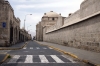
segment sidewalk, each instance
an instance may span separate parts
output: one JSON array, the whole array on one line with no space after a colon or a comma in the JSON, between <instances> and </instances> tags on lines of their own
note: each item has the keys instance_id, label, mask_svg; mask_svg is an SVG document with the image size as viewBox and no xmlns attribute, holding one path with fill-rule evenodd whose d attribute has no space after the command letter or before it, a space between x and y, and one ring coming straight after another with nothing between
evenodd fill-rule
<instances>
[{"instance_id":1,"label":"sidewalk","mask_svg":"<svg viewBox=\"0 0 100 66\"><path fill-rule=\"evenodd\" d=\"M69 47L56 44L52 43L44 42L35 41L38 42L40 44L51 46L52 46L61 50L66 51L64 52L69 52L74 55L75 55L80 59L82 59L94 64L95 64L99 66L100 64L100 53L93 52L80 49Z\"/></svg>"},{"instance_id":2,"label":"sidewalk","mask_svg":"<svg viewBox=\"0 0 100 66\"><path fill-rule=\"evenodd\" d=\"M24 42L20 43L18 43L9 47L0 47L0 50L17 50L22 48L27 44Z\"/></svg>"},{"instance_id":3,"label":"sidewalk","mask_svg":"<svg viewBox=\"0 0 100 66\"><path fill-rule=\"evenodd\" d=\"M9 47L0 47L0 49L1 51L6 50L15 50L22 49L25 45L26 47L27 42L23 42L21 43L20 43L13 45ZM4 53L0 53L0 65L2 63L8 58L9 54Z\"/></svg>"}]
</instances>

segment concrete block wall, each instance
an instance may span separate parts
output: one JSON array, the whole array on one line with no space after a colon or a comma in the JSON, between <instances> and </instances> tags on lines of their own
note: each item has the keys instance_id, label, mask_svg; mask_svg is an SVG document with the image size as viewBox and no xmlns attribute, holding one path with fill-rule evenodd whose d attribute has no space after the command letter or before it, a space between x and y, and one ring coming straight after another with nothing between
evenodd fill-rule
<instances>
[{"instance_id":1,"label":"concrete block wall","mask_svg":"<svg viewBox=\"0 0 100 66\"><path fill-rule=\"evenodd\" d=\"M97 15L88 19L82 21L78 23L68 26L65 27L55 31L49 33L45 33L43 36L43 41L51 42L61 44L67 46L75 47L81 49L90 50L91 51L100 52L100 27L99 29L100 25L100 14L98 15Z\"/></svg>"}]
</instances>

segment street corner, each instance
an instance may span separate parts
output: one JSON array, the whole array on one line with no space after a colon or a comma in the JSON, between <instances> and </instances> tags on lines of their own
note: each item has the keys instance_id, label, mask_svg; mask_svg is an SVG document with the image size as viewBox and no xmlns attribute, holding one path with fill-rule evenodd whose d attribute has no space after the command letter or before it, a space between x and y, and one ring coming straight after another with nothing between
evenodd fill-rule
<instances>
[{"instance_id":1,"label":"street corner","mask_svg":"<svg viewBox=\"0 0 100 66\"><path fill-rule=\"evenodd\" d=\"M0 54L0 64L4 62L9 58L11 58L10 54Z\"/></svg>"}]
</instances>

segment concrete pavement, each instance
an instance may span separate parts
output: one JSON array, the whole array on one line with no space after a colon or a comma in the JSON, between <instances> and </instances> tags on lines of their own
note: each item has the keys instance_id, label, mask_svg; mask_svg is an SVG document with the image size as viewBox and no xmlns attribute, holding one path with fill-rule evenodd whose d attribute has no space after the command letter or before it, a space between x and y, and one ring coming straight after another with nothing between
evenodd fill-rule
<instances>
[{"instance_id":1,"label":"concrete pavement","mask_svg":"<svg viewBox=\"0 0 100 66\"><path fill-rule=\"evenodd\" d=\"M23 43L20 43L13 45L9 47L0 47L0 63L2 63L8 58L9 54L8 54L3 50L16 50L21 49L28 43L24 42L21 42ZM3 51L4 51L4 52L3 53Z\"/></svg>"},{"instance_id":2,"label":"concrete pavement","mask_svg":"<svg viewBox=\"0 0 100 66\"><path fill-rule=\"evenodd\" d=\"M11 55L11 59L10 59L7 61L1 64L1 66L91 66L80 61L77 61L71 57L70 57L67 55L65 55L59 52L54 50L54 49L47 46L41 45L36 42L32 41L28 42L28 43L23 49L17 50L12 50L9 52L7 52Z\"/></svg>"},{"instance_id":3,"label":"concrete pavement","mask_svg":"<svg viewBox=\"0 0 100 66\"><path fill-rule=\"evenodd\" d=\"M7 60L7 59L9 55L10 54L0 54L0 64Z\"/></svg>"},{"instance_id":4,"label":"concrete pavement","mask_svg":"<svg viewBox=\"0 0 100 66\"><path fill-rule=\"evenodd\" d=\"M69 53L69 55L74 56L78 59L79 59L87 63L89 63L93 65L100 66L100 53L93 52L80 49L69 47L56 44L47 42L43 42L35 41L38 42L40 44L46 45L57 48L65 52Z\"/></svg>"},{"instance_id":5,"label":"concrete pavement","mask_svg":"<svg viewBox=\"0 0 100 66\"><path fill-rule=\"evenodd\" d=\"M9 47L0 47L0 50L16 50L21 49L28 43L26 42L21 42L23 43L18 43Z\"/></svg>"}]
</instances>

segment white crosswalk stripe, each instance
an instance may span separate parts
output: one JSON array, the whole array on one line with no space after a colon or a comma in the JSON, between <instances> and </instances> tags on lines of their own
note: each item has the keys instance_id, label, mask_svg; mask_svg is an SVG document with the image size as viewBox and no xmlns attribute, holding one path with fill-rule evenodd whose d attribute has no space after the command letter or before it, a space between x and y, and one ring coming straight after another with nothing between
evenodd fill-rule
<instances>
[{"instance_id":1,"label":"white crosswalk stripe","mask_svg":"<svg viewBox=\"0 0 100 66\"><path fill-rule=\"evenodd\" d=\"M73 63L77 63L71 59L72 58L67 57L64 55L61 56L65 58L66 58L72 62Z\"/></svg>"},{"instance_id":2,"label":"white crosswalk stripe","mask_svg":"<svg viewBox=\"0 0 100 66\"><path fill-rule=\"evenodd\" d=\"M41 49L38 47L36 47L36 49Z\"/></svg>"},{"instance_id":3,"label":"white crosswalk stripe","mask_svg":"<svg viewBox=\"0 0 100 66\"><path fill-rule=\"evenodd\" d=\"M39 55L40 59L41 59L41 63L49 63L49 62L44 55Z\"/></svg>"},{"instance_id":4,"label":"white crosswalk stripe","mask_svg":"<svg viewBox=\"0 0 100 66\"><path fill-rule=\"evenodd\" d=\"M24 63L33 63L33 56L31 55L27 55L27 56Z\"/></svg>"},{"instance_id":5,"label":"white crosswalk stripe","mask_svg":"<svg viewBox=\"0 0 100 66\"><path fill-rule=\"evenodd\" d=\"M27 48L29 47L25 47L22 49L39 49L41 48L37 47L35 48L31 47ZM44 47L42 48L41 49L53 49L54 48L48 47L49 48Z\"/></svg>"},{"instance_id":6,"label":"white crosswalk stripe","mask_svg":"<svg viewBox=\"0 0 100 66\"><path fill-rule=\"evenodd\" d=\"M44 48L42 49L46 49L48 48Z\"/></svg>"},{"instance_id":7,"label":"white crosswalk stripe","mask_svg":"<svg viewBox=\"0 0 100 66\"><path fill-rule=\"evenodd\" d=\"M70 59L69 58L67 60L69 60L70 62L67 62L62 59L59 56L60 56L66 59L63 55L59 55L59 56L56 55L16 55L12 57L12 59L8 63L75 63L75 61L73 61L72 60L70 61ZM38 58L37 59L39 59L40 61L34 61L34 58L38 56ZM51 57L54 61L53 62L49 61ZM22 58L20 59L20 57L22 57L25 56L25 58ZM24 61L22 61L23 59ZM50 56L50 57L49 56ZM49 58L48 57L49 57ZM20 59L20 60L19 60ZM18 60L18 61L17 60Z\"/></svg>"},{"instance_id":8,"label":"white crosswalk stripe","mask_svg":"<svg viewBox=\"0 0 100 66\"><path fill-rule=\"evenodd\" d=\"M26 47L22 48L25 49L26 49Z\"/></svg>"},{"instance_id":9,"label":"white crosswalk stripe","mask_svg":"<svg viewBox=\"0 0 100 66\"><path fill-rule=\"evenodd\" d=\"M30 49L33 49L33 47L30 47Z\"/></svg>"},{"instance_id":10,"label":"white crosswalk stripe","mask_svg":"<svg viewBox=\"0 0 100 66\"><path fill-rule=\"evenodd\" d=\"M49 49L54 49L50 47L49 47Z\"/></svg>"},{"instance_id":11,"label":"white crosswalk stripe","mask_svg":"<svg viewBox=\"0 0 100 66\"><path fill-rule=\"evenodd\" d=\"M17 63L15 62L19 59L20 55L16 55L7 63Z\"/></svg>"},{"instance_id":12,"label":"white crosswalk stripe","mask_svg":"<svg viewBox=\"0 0 100 66\"><path fill-rule=\"evenodd\" d=\"M62 60L55 55L51 55L52 58L58 63L64 63Z\"/></svg>"}]
</instances>

